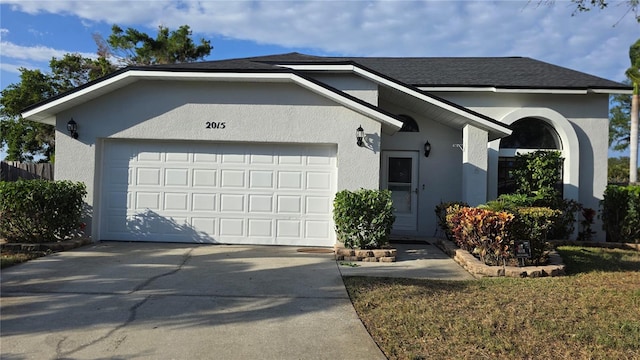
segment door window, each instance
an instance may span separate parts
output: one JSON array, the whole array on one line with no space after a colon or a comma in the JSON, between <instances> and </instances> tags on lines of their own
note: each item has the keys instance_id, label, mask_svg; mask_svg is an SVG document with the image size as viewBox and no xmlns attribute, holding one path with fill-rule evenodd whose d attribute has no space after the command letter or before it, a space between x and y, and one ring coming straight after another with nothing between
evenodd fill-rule
<instances>
[{"instance_id":1,"label":"door window","mask_svg":"<svg viewBox=\"0 0 640 360\"><path fill-rule=\"evenodd\" d=\"M412 158L389 157L388 174L388 188L392 193L392 200L397 213L411 213L412 209L412 203L411 199L412 189Z\"/></svg>"}]
</instances>

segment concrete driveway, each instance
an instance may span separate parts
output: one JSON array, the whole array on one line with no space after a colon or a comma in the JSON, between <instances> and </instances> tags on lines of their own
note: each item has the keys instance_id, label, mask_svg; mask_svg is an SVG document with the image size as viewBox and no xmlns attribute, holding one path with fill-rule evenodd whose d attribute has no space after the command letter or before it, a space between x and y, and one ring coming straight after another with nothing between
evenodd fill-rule
<instances>
[{"instance_id":1,"label":"concrete driveway","mask_svg":"<svg viewBox=\"0 0 640 360\"><path fill-rule=\"evenodd\" d=\"M331 255L302 253L291 247L225 246L102 242L28 262L2 271L0 330L2 359L322 359L385 359L370 337L355 313L346 292L337 266Z\"/></svg>"}]
</instances>

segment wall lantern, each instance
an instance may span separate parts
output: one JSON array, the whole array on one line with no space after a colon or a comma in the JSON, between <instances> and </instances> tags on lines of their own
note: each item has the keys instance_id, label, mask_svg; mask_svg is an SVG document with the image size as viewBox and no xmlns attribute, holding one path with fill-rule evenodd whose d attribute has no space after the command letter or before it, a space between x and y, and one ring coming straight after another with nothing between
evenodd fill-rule
<instances>
[{"instance_id":1,"label":"wall lantern","mask_svg":"<svg viewBox=\"0 0 640 360\"><path fill-rule=\"evenodd\" d=\"M360 148L361 147L363 146L364 130L361 126L361 125L357 128L356 133L357 144Z\"/></svg>"},{"instance_id":2,"label":"wall lantern","mask_svg":"<svg viewBox=\"0 0 640 360\"><path fill-rule=\"evenodd\" d=\"M77 123L71 117L71 119L67 124L67 129L70 133L71 137L72 137L75 139L79 138L78 137L77 128Z\"/></svg>"},{"instance_id":3,"label":"wall lantern","mask_svg":"<svg viewBox=\"0 0 640 360\"><path fill-rule=\"evenodd\" d=\"M424 145L424 153L425 157L429 157L429 156L431 149L431 144L427 141Z\"/></svg>"}]
</instances>

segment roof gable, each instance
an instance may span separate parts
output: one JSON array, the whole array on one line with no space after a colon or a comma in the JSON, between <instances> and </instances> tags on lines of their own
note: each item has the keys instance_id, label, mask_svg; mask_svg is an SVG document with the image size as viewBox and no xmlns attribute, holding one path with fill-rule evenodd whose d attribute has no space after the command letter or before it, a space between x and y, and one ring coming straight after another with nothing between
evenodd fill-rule
<instances>
[{"instance_id":1,"label":"roof gable","mask_svg":"<svg viewBox=\"0 0 640 360\"><path fill-rule=\"evenodd\" d=\"M93 82L69 92L42 102L24 110L22 115L25 119L50 124L55 124L55 114L128 85L141 79L185 81L238 81L261 82L290 82L327 98L350 109L380 122L384 132L393 133L399 130L402 126L401 120L396 116L368 103L326 85L316 80L286 69L272 72L258 71L239 72L231 71L212 71L208 72L184 71L167 71L152 67L132 68L119 72L114 76L110 76L99 81Z\"/></svg>"}]
</instances>

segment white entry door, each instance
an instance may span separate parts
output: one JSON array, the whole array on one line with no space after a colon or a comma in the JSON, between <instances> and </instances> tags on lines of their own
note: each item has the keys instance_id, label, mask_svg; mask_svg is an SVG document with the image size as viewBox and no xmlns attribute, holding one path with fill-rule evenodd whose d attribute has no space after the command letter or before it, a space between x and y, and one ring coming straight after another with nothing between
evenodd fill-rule
<instances>
[{"instance_id":1,"label":"white entry door","mask_svg":"<svg viewBox=\"0 0 640 360\"><path fill-rule=\"evenodd\" d=\"M396 219L394 223L393 230L403 232L413 232L417 231L417 214L418 192L418 161L419 153L414 151L387 151L383 152L382 183L383 188L390 190L392 192L392 196Z\"/></svg>"}]
</instances>

